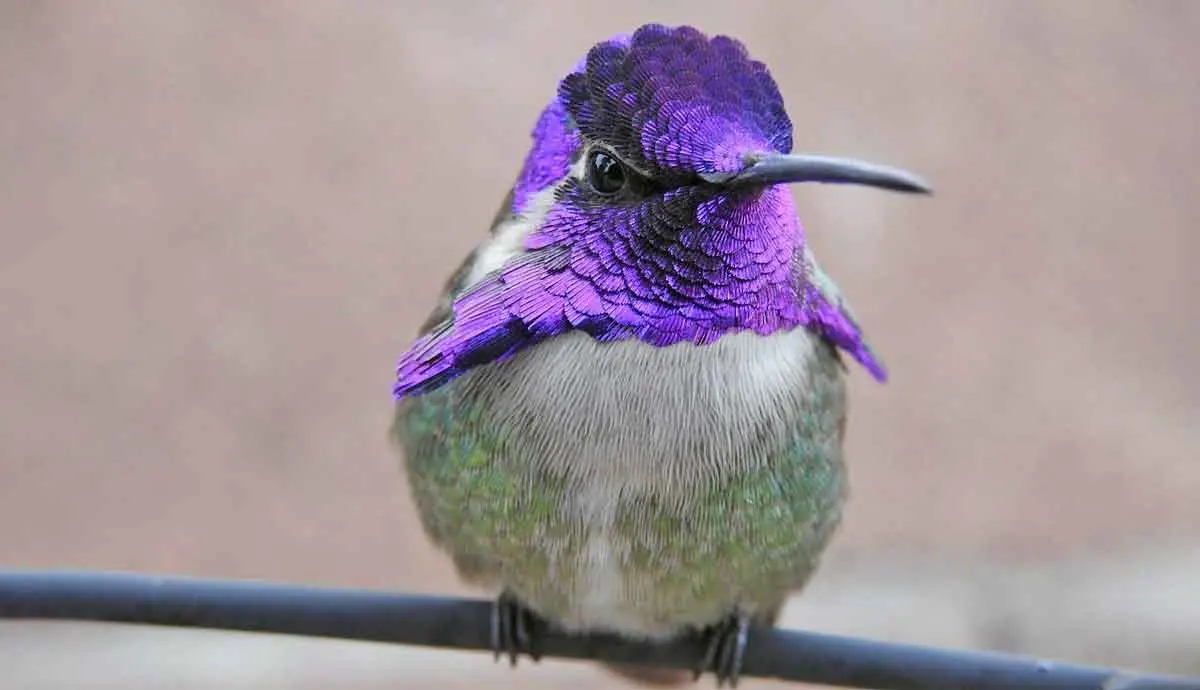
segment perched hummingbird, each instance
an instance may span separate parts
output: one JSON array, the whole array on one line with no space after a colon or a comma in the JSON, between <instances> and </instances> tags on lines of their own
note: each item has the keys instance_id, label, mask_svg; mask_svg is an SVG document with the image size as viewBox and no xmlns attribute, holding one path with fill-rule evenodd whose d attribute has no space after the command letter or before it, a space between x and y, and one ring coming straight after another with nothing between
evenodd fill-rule
<instances>
[{"instance_id":1,"label":"perched hummingbird","mask_svg":"<svg viewBox=\"0 0 1200 690\"><path fill-rule=\"evenodd\" d=\"M886 375L847 304L808 248L787 182L857 183L904 192L929 192L923 181L903 171L846 159L791 154L793 130L775 81L738 41L689 28L648 25L597 44L562 82L532 131L533 146L486 239L455 271L415 343L397 362L393 435L404 453L410 486L425 530L450 555L463 579L498 591L492 627L497 654L537 656L536 632L548 624L573 632L609 632L646 641L684 634L706 635L708 651L695 673L712 670L720 683L736 682L750 623L773 624L787 597L806 583L839 520L847 486L842 450L846 413L842 350L882 381Z\"/></svg>"}]
</instances>

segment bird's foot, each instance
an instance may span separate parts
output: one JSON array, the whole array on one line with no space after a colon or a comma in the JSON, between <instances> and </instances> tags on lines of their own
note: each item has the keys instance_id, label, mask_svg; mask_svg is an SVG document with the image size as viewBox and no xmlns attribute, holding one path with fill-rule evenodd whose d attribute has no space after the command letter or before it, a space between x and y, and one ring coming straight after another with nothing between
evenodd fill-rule
<instances>
[{"instance_id":1,"label":"bird's foot","mask_svg":"<svg viewBox=\"0 0 1200 690\"><path fill-rule=\"evenodd\" d=\"M699 666L694 669L694 680L698 680L706 671L712 671L716 676L718 688L724 687L727 682L732 689L737 686L747 643L750 617L741 613L734 613L702 632L707 642L706 651Z\"/></svg>"},{"instance_id":2,"label":"bird's foot","mask_svg":"<svg viewBox=\"0 0 1200 690\"><path fill-rule=\"evenodd\" d=\"M511 592L505 591L499 595L494 604L491 625L491 634L495 660L499 661L502 656L507 656L511 666L515 667L521 654L529 656L535 662L540 661L541 657L538 638L544 626L544 622L535 614L521 603Z\"/></svg>"}]
</instances>

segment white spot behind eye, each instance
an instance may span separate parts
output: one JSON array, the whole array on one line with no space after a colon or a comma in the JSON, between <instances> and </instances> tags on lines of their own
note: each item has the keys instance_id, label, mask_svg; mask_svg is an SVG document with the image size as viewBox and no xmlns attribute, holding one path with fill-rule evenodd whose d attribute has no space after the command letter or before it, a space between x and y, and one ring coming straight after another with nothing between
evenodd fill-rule
<instances>
[{"instance_id":1,"label":"white spot behind eye","mask_svg":"<svg viewBox=\"0 0 1200 690\"><path fill-rule=\"evenodd\" d=\"M463 288L469 287L477 283L489 274L503 267L509 260L525 252L524 243L527 237L544 223L557 198L557 190L563 184L560 180L540 191L532 197L525 212L518 216L504 221L490 239L482 245ZM571 167L566 177L580 179L584 169L584 157L580 157Z\"/></svg>"}]
</instances>

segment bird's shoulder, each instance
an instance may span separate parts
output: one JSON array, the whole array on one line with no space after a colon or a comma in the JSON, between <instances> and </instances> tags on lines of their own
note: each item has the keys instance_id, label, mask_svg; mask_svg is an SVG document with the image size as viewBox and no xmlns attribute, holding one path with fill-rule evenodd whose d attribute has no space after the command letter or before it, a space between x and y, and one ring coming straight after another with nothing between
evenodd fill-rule
<instances>
[{"instance_id":1,"label":"bird's shoulder","mask_svg":"<svg viewBox=\"0 0 1200 690\"><path fill-rule=\"evenodd\" d=\"M870 344L856 314L838 286L822 268L808 246L804 246L797 257L794 283L805 317L806 327L833 346L836 351L847 353L861 364L874 376L881 381L886 379L886 370L880 358Z\"/></svg>"},{"instance_id":2,"label":"bird's shoulder","mask_svg":"<svg viewBox=\"0 0 1200 690\"><path fill-rule=\"evenodd\" d=\"M418 330L418 335L423 336L453 318L453 305L455 300L467 286L468 281L475 269L481 253L504 226L516 220L516 215L512 209L514 192L511 188L496 211L489 226L487 240L477 245L465 256L457 267L444 282L436 304Z\"/></svg>"}]
</instances>

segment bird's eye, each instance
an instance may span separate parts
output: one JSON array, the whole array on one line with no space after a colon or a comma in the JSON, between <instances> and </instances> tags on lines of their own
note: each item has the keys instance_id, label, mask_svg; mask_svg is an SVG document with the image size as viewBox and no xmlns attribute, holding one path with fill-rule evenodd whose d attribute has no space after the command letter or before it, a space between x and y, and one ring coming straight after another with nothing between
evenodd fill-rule
<instances>
[{"instance_id":1,"label":"bird's eye","mask_svg":"<svg viewBox=\"0 0 1200 690\"><path fill-rule=\"evenodd\" d=\"M590 153L587 163L586 172L588 183L598 193L604 195L613 195L619 192L624 188L626 181L626 173L623 165L612 154L597 150Z\"/></svg>"}]
</instances>

